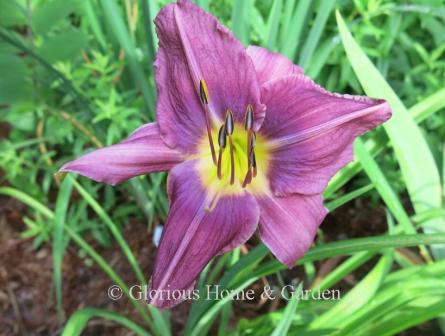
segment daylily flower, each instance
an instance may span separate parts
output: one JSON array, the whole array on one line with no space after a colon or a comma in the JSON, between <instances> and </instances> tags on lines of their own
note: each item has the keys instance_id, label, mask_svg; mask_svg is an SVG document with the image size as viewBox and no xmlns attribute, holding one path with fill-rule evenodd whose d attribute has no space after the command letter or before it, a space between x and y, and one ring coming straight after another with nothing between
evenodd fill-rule
<instances>
[{"instance_id":1,"label":"daylily flower","mask_svg":"<svg viewBox=\"0 0 445 336\"><path fill-rule=\"evenodd\" d=\"M163 7L155 21L160 44L155 64L158 96L157 107L157 122L144 125L120 143L92 152L64 165L60 171L80 173L94 180L114 185L135 176L160 171L169 171L167 190L170 201L170 209L156 258L151 284L153 290L187 290L193 288L197 276L214 256L231 250L247 241L259 227L259 237L280 261L290 267L308 250L327 211L323 206L321 195L332 176L353 158L353 141L358 136L389 119L391 114L387 102L364 97L329 93L304 75L302 69L283 56L255 46L244 47L218 20L189 1L185 0ZM165 309L182 301L158 296L150 302Z\"/></svg>"}]
</instances>

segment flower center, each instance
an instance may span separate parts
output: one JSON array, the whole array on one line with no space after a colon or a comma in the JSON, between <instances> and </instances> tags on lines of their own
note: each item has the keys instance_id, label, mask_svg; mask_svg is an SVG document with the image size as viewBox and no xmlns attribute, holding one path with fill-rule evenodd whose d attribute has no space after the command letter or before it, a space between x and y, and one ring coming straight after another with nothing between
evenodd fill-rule
<instances>
[{"instance_id":1,"label":"flower center","mask_svg":"<svg viewBox=\"0 0 445 336\"><path fill-rule=\"evenodd\" d=\"M265 141L261 136L253 131L254 113L252 105L246 106L244 125L234 122L233 112L229 109L226 110L224 122L220 122L219 127L212 127L209 114L209 103L210 99L205 81L201 79L199 93L205 116L207 133L203 138L199 146L198 155L199 162L198 168L204 187L214 194L217 200L220 196L227 195L240 194L246 190L254 195L265 192L268 187L266 175L268 164L268 153L264 145Z\"/></svg>"},{"instance_id":2,"label":"flower center","mask_svg":"<svg viewBox=\"0 0 445 336\"><path fill-rule=\"evenodd\" d=\"M219 197L225 195L233 195L240 194L246 191L253 194L258 194L263 193L267 190L268 186L266 175L268 167L268 159L269 155L266 149L265 140L260 134L256 134L245 129L244 125L236 123L233 124L233 131L230 135L224 133L228 117L225 122L219 129L215 128L211 129L211 137L213 142L219 145L217 151L217 163L213 163L212 154L207 135L203 136L198 151L198 170L204 187Z\"/></svg>"}]
</instances>

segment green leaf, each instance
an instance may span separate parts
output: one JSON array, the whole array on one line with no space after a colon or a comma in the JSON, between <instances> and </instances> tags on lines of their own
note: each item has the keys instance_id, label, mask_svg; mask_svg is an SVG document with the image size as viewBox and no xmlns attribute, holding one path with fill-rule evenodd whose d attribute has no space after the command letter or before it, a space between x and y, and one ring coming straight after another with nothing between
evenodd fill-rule
<instances>
[{"instance_id":1,"label":"green leaf","mask_svg":"<svg viewBox=\"0 0 445 336\"><path fill-rule=\"evenodd\" d=\"M0 21L2 26L6 27L17 26L21 26L26 24L26 11L17 1L5 0L0 0L0 9L1 7L0 16Z\"/></svg>"},{"instance_id":2,"label":"green leaf","mask_svg":"<svg viewBox=\"0 0 445 336\"><path fill-rule=\"evenodd\" d=\"M337 21L345 50L349 60L361 84L369 96L383 98L388 101L393 111L392 119L383 125L393 145L411 201L417 213L433 208L440 208L442 204L441 187L439 173L433 157L425 139L416 123L392 89L359 46L354 40L339 12L337 12ZM439 219L433 219L424 224L424 232L444 232L445 222ZM437 257L445 257L445 247L432 249Z\"/></svg>"},{"instance_id":3,"label":"green leaf","mask_svg":"<svg viewBox=\"0 0 445 336\"><path fill-rule=\"evenodd\" d=\"M138 53L128 30L117 2L116 1L102 0L100 2L107 22L110 29L125 52L125 57L128 62L132 75L144 98L146 106L149 111L152 121L154 118L154 111L155 101L154 94L149 87L147 78L144 74L144 70L138 59Z\"/></svg>"},{"instance_id":4,"label":"green leaf","mask_svg":"<svg viewBox=\"0 0 445 336\"><path fill-rule=\"evenodd\" d=\"M16 34L12 34L5 30L0 27L0 38L5 41L10 45L16 48L25 53L30 57L34 59L46 69L50 73L54 75L61 80L62 84L61 88L72 95L74 100L78 103L81 108L89 112L91 116L93 113L91 109L88 104L80 93L76 89L70 81L60 72L39 55L25 45L21 39Z\"/></svg>"},{"instance_id":5,"label":"green leaf","mask_svg":"<svg viewBox=\"0 0 445 336\"><path fill-rule=\"evenodd\" d=\"M29 100L32 95L30 83L28 81L26 77L28 73L24 59L15 55L7 53L0 54L0 104L9 104Z\"/></svg>"},{"instance_id":6,"label":"green leaf","mask_svg":"<svg viewBox=\"0 0 445 336\"><path fill-rule=\"evenodd\" d=\"M71 59L75 57L79 57L81 50L85 47L87 40L85 34L81 31L75 30L65 32L46 38L42 45L38 49L38 53L46 60L50 63L54 63L58 61L65 61Z\"/></svg>"},{"instance_id":7,"label":"green leaf","mask_svg":"<svg viewBox=\"0 0 445 336\"><path fill-rule=\"evenodd\" d=\"M132 331L137 335L144 336L149 336L150 334L141 327L132 321L123 316L111 311L103 309L91 308L86 308L79 310L75 311L70 317L65 326L62 333L62 336L80 336L91 319L99 317L112 321L116 322Z\"/></svg>"},{"instance_id":8,"label":"green leaf","mask_svg":"<svg viewBox=\"0 0 445 336\"><path fill-rule=\"evenodd\" d=\"M80 2L77 0L54 0L52 1L45 1L42 5L37 7L32 17L32 24L34 29L37 34L42 34L46 33L52 29L56 24L78 8Z\"/></svg>"}]
</instances>

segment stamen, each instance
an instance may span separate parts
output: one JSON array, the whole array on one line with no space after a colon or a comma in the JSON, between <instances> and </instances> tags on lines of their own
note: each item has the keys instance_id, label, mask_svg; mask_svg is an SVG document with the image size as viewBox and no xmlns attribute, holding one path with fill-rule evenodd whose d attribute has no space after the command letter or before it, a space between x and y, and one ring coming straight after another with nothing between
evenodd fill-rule
<instances>
[{"instance_id":1,"label":"stamen","mask_svg":"<svg viewBox=\"0 0 445 336\"><path fill-rule=\"evenodd\" d=\"M253 170L253 177L255 178L257 175L257 167L255 155L254 150L252 150L252 155L251 162Z\"/></svg>"},{"instance_id":2,"label":"stamen","mask_svg":"<svg viewBox=\"0 0 445 336\"><path fill-rule=\"evenodd\" d=\"M256 144L256 133L254 132L252 132L251 145L251 149L255 149L254 148Z\"/></svg>"},{"instance_id":3,"label":"stamen","mask_svg":"<svg viewBox=\"0 0 445 336\"><path fill-rule=\"evenodd\" d=\"M255 137L255 132L252 132L253 136L252 138L250 155L248 155L249 160L248 161L248 170L246 174L245 178L243 182L242 187L245 188L247 184L250 184L253 178L257 176L257 169L256 162L255 153L254 149L256 136Z\"/></svg>"},{"instance_id":4,"label":"stamen","mask_svg":"<svg viewBox=\"0 0 445 336\"><path fill-rule=\"evenodd\" d=\"M222 177L221 171L222 159L222 153L226 146L226 140L225 125L222 125L219 131L218 138L219 148L219 152L217 164L217 175L220 180Z\"/></svg>"},{"instance_id":5,"label":"stamen","mask_svg":"<svg viewBox=\"0 0 445 336\"><path fill-rule=\"evenodd\" d=\"M217 164L216 157L211 131L210 123L208 106L209 102L210 101L206 83L205 83L204 79L200 79L200 95L201 103L203 104L204 108L205 119L208 137L212 156L212 159L215 165Z\"/></svg>"},{"instance_id":6,"label":"stamen","mask_svg":"<svg viewBox=\"0 0 445 336\"><path fill-rule=\"evenodd\" d=\"M233 143L232 136L234 129L234 125L233 114L232 112L229 108L226 113L225 124L225 132L229 139L230 159L231 159L230 166L231 167L230 184L233 185L234 183L235 176L234 165L234 148Z\"/></svg>"},{"instance_id":7,"label":"stamen","mask_svg":"<svg viewBox=\"0 0 445 336\"><path fill-rule=\"evenodd\" d=\"M245 188L247 184L250 184L252 179L252 171L249 166L248 171L243 182L242 187L243 188Z\"/></svg>"}]
</instances>

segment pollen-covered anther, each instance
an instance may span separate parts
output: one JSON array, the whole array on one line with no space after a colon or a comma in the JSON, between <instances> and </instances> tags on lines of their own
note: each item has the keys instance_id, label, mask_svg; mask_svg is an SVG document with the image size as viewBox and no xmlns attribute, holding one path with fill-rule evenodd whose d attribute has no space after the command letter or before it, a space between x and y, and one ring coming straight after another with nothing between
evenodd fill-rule
<instances>
[{"instance_id":1,"label":"pollen-covered anther","mask_svg":"<svg viewBox=\"0 0 445 336\"><path fill-rule=\"evenodd\" d=\"M210 101L210 99L206 83L203 78L200 81L199 93L201 102L203 106L204 110L205 120L209 143L211 151L213 163L216 165L217 164L215 151L212 137L211 132L211 128L209 114L209 109L208 105Z\"/></svg>"}]
</instances>

